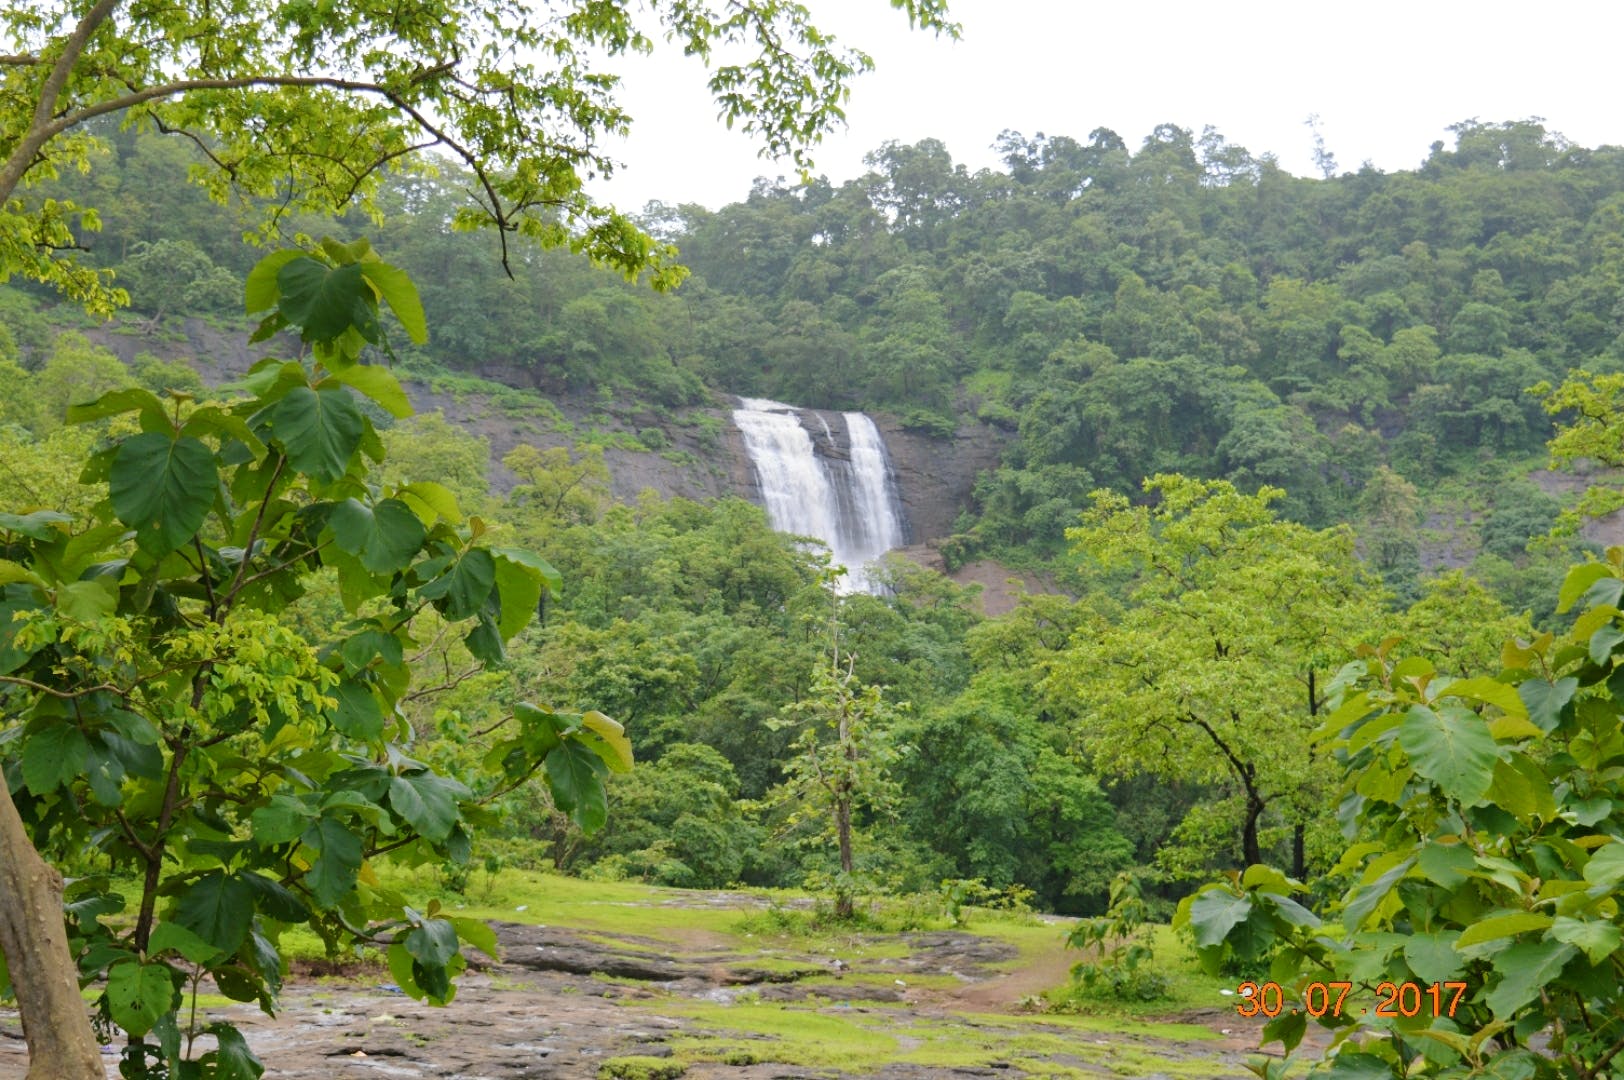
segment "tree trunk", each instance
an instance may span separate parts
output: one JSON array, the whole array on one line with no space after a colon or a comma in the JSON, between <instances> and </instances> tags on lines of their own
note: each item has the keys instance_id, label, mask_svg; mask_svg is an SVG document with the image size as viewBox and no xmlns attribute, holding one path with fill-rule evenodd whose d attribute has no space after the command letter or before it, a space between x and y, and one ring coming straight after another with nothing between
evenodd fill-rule
<instances>
[{"instance_id":1,"label":"tree trunk","mask_svg":"<svg viewBox=\"0 0 1624 1080\"><path fill-rule=\"evenodd\" d=\"M4 780L0 777L0 950L6 959L30 1057L28 1080L103 1080L105 1073L99 1048L79 986L76 966L68 947L63 918L62 878L58 872L42 860L29 840Z\"/></svg>"},{"instance_id":2,"label":"tree trunk","mask_svg":"<svg viewBox=\"0 0 1624 1080\"><path fill-rule=\"evenodd\" d=\"M1292 851L1293 861L1293 877L1300 882L1306 879L1305 825L1298 824L1294 826Z\"/></svg>"},{"instance_id":3,"label":"tree trunk","mask_svg":"<svg viewBox=\"0 0 1624 1080\"><path fill-rule=\"evenodd\" d=\"M835 819L842 879L836 898L836 918L849 919L853 916L852 877L854 862L853 858L851 828L854 780L857 756L856 749L851 740L847 704L842 701L837 730L837 739L847 763L845 777L839 784L835 802Z\"/></svg>"},{"instance_id":4,"label":"tree trunk","mask_svg":"<svg viewBox=\"0 0 1624 1080\"><path fill-rule=\"evenodd\" d=\"M1249 799L1243 830L1243 859L1246 867L1263 863L1259 838L1259 822L1265 807L1264 803L1253 799Z\"/></svg>"},{"instance_id":5,"label":"tree trunk","mask_svg":"<svg viewBox=\"0 0 1624 1080\"><path fill-rule=\"evenodd\" d=\"M851 880L853 861L851 830L851 801L849 793L845 793L837 801L835 809L836 824L842 880L836 891L836 918L849 919L853 913L853 902Z\"/></svg>"}]
</instances>

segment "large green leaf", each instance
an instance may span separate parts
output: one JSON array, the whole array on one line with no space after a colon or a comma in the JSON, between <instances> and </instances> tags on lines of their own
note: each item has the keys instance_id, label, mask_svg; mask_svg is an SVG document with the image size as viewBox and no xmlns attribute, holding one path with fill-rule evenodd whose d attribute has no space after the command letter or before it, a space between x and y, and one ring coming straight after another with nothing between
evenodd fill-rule
<instances>
[{"instance_id":1,"label":"large green leaf","mask_svg":"<svg viewBox=\"0 0 1624 1080\"><path fill-rule=\"evenodd\" d=\"M269 254L254 266L246 277L245 288L245 312L250 315L275 307L280 292L278 276L283 267L298 259L309 257L295 249L286 249Z\"/></svg>"},{"instance_id":2,"label":"large green leaf","mask_svg":"<svg viewBox=\"0 0 1624 1080\"><path fill-rule=\"evenodd\" d=\"M269 417L273 436L282 444L293 467L322 481L331 481L343 475L361 440L365 425L361 414L346 390L339 388L312 389L301 385L287 393L272 409Z\"/></svg>"},{"instance_id":3,"label":"large green leaf","mask_svg":"<svg viewBox=\"0 0 1624 1080\"><path fill-rule=\"evenodd\" d=\"M256 897L256 908L262 915L274 920L287 923L302 923L309 919L310 913L303 901L294 893L279 882L261 874L249 871L241 874L239 878L249 885ZM260 941L255 941L256 950L262 947ZM278 965L272 963L269 968L276 970ZM268 942L263 946L269 948Z\"/></svg>"},{"instance_id":4,"label":"large green leaf","mask_svg":"<svg viewBox=\"0 0 1624 1080\"><path fill-rule=\"evenodd\" d=\"M127 438L120 444L114 456L109 477L109 494L117 518L135 531L138 547L155 556L167 555L188 541L199 530L218 493L218 473L212 452L200 440L190 437L175 439L156 433L144 433Z\"/></svg>"},{"instance_id":5,"label":"large green leaf","mask_svg":"<svg viewBox=\"0 0 1624 1080\"><path fill-rule=\"evenodd\" d=\"M1392 867L1368 884L1361 886L1346 905L1343 912L1343 924L1350 933L1358 931L1365 921L1378 907L1397 883L1406 876L1417 860L1411 857Z\"/></svg>"},{"instance_id":6,"label":"large green leaf","mask_svg":"<svg viewBox=\"0 0 1624 1080\"><path fill-rule=\"evenodd\" d=\"M217 870L209 872L189 885L182 893L172 916L173 921L226 954L235 953L245 940L254 912L254 891L250 885L236 877Z\"/></svg>"},{"instance_id":7,"label":"large green leaf","mask_svg":"<svg viewBox=\"0 0 1624 1080\"><path fill-rule=\"evenodd\" d=\"M195 410L187 417L181 433L185 435L215 435L224 442L234 440L242 445L251 459L257 460L264 454L264 446L242 417L216 406L203 406Z\"/></svg>"},{"instance_id":8,"label":"large green leaf","mask_svg":"<svg viewBox=\"0 0 1624 1080\"><path fill-rule=\"evenodd\" d=\"M505 658L502 635L495 620L488 609L480 612L474 625L464 639L463 643L473 657L482 663L490 665L501 663Z\"/></svg>"},{"instance_id":9,"label":"large green leaf","mask_svg":"<svg viewBox=\"0 0 1624 1080\"><path fill-rule=\"evenodd\" d=\"M414 1000L421 1001L426 995L423 987L419 985L416 970L419 966L405 947L403 941L398 940L387 949L386 959L390 972L396 984L406 995Z\"/></svg>"},{"instance_id":10,"label":"large green leaf","mask_svg":"<svg viewBox=\"0 0 1624 1080\"><path fill-rule=\"evenodd\" d=\"M1423 982L1443 982L1457 978L1465 969L1465 958L1453 948L1458 935L1446 931L1433 933L1416 933L1409 936L1403 947L1404 958L1413 973Z\"/></svg>"},{"instance_id":11,"label":"large green leaf","mask_svg":"<svg viewBox=\"0 0 1624 1080\"><path fill-rule=\"evenodd\" d=\"M166 921L161 923L151 932L146 952L150 956L155 956L167 951L173 951L189 962L205 965L221 955L221 951L191 930L175 922Z\"/></svg>"},{"instance_id":12,"label":"large green leaf","mask_svg":"<svg viewBox=\"0 0 1624 1080\"><path fill-rule=\"evenodd\" d=\"M369 260L359 263L362 273L397 317L413 342L423 344L427 339L427 325L423 307L415 286L404 271L383 262Z\"/></svg>"},{"instance_id":13,"label":"large green leaf","mask_svg":"<svg viewBox=\"0 0 1624 1080\"><path fill-rule=\"evenodd\" d=\"M1251 913L1253 905L1250 896L1233 894L1224 888L1212 888L1196 896L1189 907L1190 921L1198 948L1205 948L1220 945L1235 926L1246 920Z\"/></svg>"},{"instance_id":14,"label":"large green leaf","mask_svg":"<svg viewBox=\"0 0 1624 1080\"><path fill-rule=\"evenodd\" d=\"M458 781L429 772L414 772L390 778L388 797L391 807L421 835L435 843L445 842L459 818L458 800L470 798L472 792Z\"/></svg>"},{"instance_id":15,"label":"large green leaf","mask_svg":"<svg viewBox=\"0 0 1624 1080\"><path fill-rule=\"evenodd\" d=\"M93 800L102 807L118 807L122 801L121 787L125 772L122 761L97 733L88 739L84 775L92 793Z\"/></svg>"},{"instance_id":16,"label":"large green leaf","mask_svg":"<svg viewBox=\"0 0 1624 1080\"><path fill-rule=\"evenodd\" d=\"M138 410L142 415L142 428L147 431L157 431L169 425L168 416L160 399L149 390L137 387L115 390L104 394L94 402L70 405L66 412L66 423L78 424Z\"/></svg>"},{"instance_id":17,"label":"large green leaf","mask_svg":"<svg viewBox=\"0 0 1624 1080\"><path fill-rule=\"evenodd\" d=\"M493 554L534 570L539 574L551 594L556 598L561 594L562 584L562 574L543 558L525 549L510 547L492 548Z\"/></svg>"},{"instance_id":18,"label":"large green leaf","mask_svg":"<svg viewBox=\"0 0 1624 1080\"><path fill-rule=\"evenodd\" d=\"M82 732L71 723L61 721L31 733L24 744L22 755L22 770L25 783L33 794L42 796L69 782L84 771L89 747Z\"/></svg>"},{"instance_id":19,"label":"large green leaf","mask_svg":"<svg viewBox=\"0 0 1624 1080\"><path fill-rule=\"evenodd\" d=\"M305 255L289 261L277 271L277 281L281 294L277 308L290 322L301 329L303 339L312 342L332 342L352 328L372 343L379 340L376 301L371 288L365 281L359 263L333 268Z\"/></svg>"},{"instance_id":20,"label":"large green leaf","mask_svg":"<svg viewBox=\"0 0 1624 1080\"><path fill-rule=\"evenodd\" d=\"M1461 934L1455 946L1458 950L1484 942L1497 940L1536 930L1542 930L1551 926L1553 921L1551 916L1530 912L1510 912L1481 919L1467 927Z\"/></svg>"},{"instance_id":21,"label":"large green leaf","mask_svg":"<svg viewBox=\"0 0 1624 1080\"><path fill-rule=\"evenodd\" d=\"M1530 679L1518 685L1518 694L1527 707L1530 720L1548 734L1555 730L1559 724L1561 711L1573 697L1578 687L1578 681L1576 677L1568 676L1551 682L1540 679Z\"/></svg>"},{"instance_id":22,"label":"large green leaf","mask_svg":"<svg viewBox=\"0 0 1624 1080\"><path fill-rule=\"evenodd\" d=\"M489 597L496 580L495 561L488 550L476 547L468 550L444 573L420 587L419 595L434 602L436 608L450 621L457 621L476 614Z\"/></svg>"},{"instance_id":23,"label":"large green leaf","mask_svg":"<svg viewBox=\"0 0 1624 1080\"><path fill-rule=\"evenodd\" d=\"M1594 885L1613 887L1624 881L1624 841L1614 840L1596 850L1587 861L1583 871L1584 879Z\"/></svg>"},{"instance_id":24,"label":"large green leaf","mask_svg":"<svg viewBox=\"0 0 1624 1080\"><path fill-rule=\"evenodd\" d=\"M41 542L59 539L68 532L73 519L70 515L56 511L42 510L26 514L0 513L0 531L15 532Z\"/></svg>"},{"instance_id":25,"label":"large green leaf","mask_svg":"<svg viewBox=\"0 0 1624 1080\"><path fill-rule=\"evenodd\" d=\"M1559 915L1550 928L1550 935L1554 940L1572 945L1584 951L1591 963L1599 965L1624 947L1624 934L1618 926L1609 921L1577 919Z\"/></svg>"},{"instance_id":26,"label":"large green leaf","mask_svg":"<svg viewBox=\"0 0 1624 1080\"><path fill-rule=\"evenodd\" d=\"M1524 820L1536 818L1548 821L1555 817L1556 807L1549 780L1534 762L1525 755L1513 752L1508 760L1495 761L1493 768L1493 779L1487 794L1490 803Z\"/></svg>"},{"instance_id":27,"label":"large green leaf","mask_svg":"<svg viewBox=\"0 0 1624 1080\"><path fill-rule=\"evenodd\" d=\"M405 936L403 943L408 953L426 967L444 967L458 951L458 936L453 923L449 919L434 918L425 920Z\"/></svg>"},{"instance_id":28,"label":"large green leaf","mask_svg":"<svg viewBox=\"0 0 1624 1080\"><path fill-rule=\"evenodd\" d=\"M267 804L255 809L250 816L253 839L262 846L275 846L290 842L302 835L315 816L315 812L298 799L279 794L272 797Z\"/></svg>"},{"instance_id":29,"label":"large green leaf","mask_svg":"<svg viewBox=\"0 0 1624 1080\"><path fill-rule=\"evenodd\" d=\"M56 605L59 612L71 620L82 623L90 623L113 614L118 605L118 587L115 581L102 578L91 580L71 582L58 590L56 596Z\"/></svg>"},{"instance_id":30,"label":"large green leaf","mask_svg":"<svg viewBox=\"0 0 1624 1080\"><path fill-rule=\"evenodd\" d=\"M598 755L578 742L568 739L547 754L545 766L548 783L556 805L568 814L588 833L596 831L607 820L607 798L604 780L607 774L607 767Z\"/></svg>"},{"instance_id":31,"label":"large green leaf","mask_svg":"<svg viewBox=\"0 0 1624 1080\"><path fill-rule=\"evenodd\" d=\"M1588 651L1593 662L1600 666L1606 666L1615 647L1624 642L1624 631L1613 625L1605 625L1594 631L1588 641Z\"/></svg>"},{"instance_id":32,"label":"large green leaf","mask_svg":"<svg viewBox=\"0 0 1624 1080\"><path fill-rule=\"evenodd\" d=\"M351 387L376 402L397 419L412 416L414 409L395 375L384 366L357 364L333 373L331 377L338 382Z\"/></svg>"},{"instance_id":33,"label":"large green leaf","mask_svg":"<svg viewBox=\"0 0 1624 1080\"><path fill-rule=\"evenodd\" d=\"M177 999L171 969L163 963L144 963L134 960L126 960L113 965L108 974L107 997L113 1020L129 1034L138 1037L147 1034L162 1016L173 1008Z\"/></svg>"},{"instance_id":34,"label":"large green leaf","mask_svg":"<svg viewBox=\"0 0 1624 1080\"><path fill-rule=\"evenodd\" d=\"M380 659L385 666L397 667L402 664L404 657L402 642L395 635L378 629L366 629L344 639L340 646L340 654L349 668L358 671L369 667Z\"/></svg>"},{"instance_id":35,"label":"large green leaf","mask_svg":"<svg viewBox=\"0 0 1624 1080\"><path fill-rule=\"evenodd\" d=\"M333 710L333 725L347 736L362 742L375 742L383 733L383 709L369 686L347 679L333 687L333 695L339 706Z\"/></svg>"},{"instance_id":36,"label":"large green leaf","mask_svg":"<svg viewBox=\"0 0 1624 1080\"><path fill-rule=\"evenodd\" d=\"M500 956L497 936L490 926L481 920L469 918L453 918L449 920L456 930L459 937L483 952L494 961L500 961Z\"/></svg>"},{"instance_id":37,"label":"large green leaf","mask_svg":"<svg viewBox=\"0 0 1624 1080\"><path fill-rule=\"evenodd\" d=\"M1514 686L1486 677L1456 680L1438 693L1440 697L1453 696L1495 705L1509 715L1527 716L1527 708Z\"/></svg>"},{"instance_id":38,"label":"large green leaf","mask_svg":"<svg viewBox=\"0 0 1624 1080\"><path fill-rule=\"evenodd\" d=\"M1604 796L1594 796L1587 798L1571 798L1564 807L1565 812L1578 824L1589 827L1599 824L1612 816L1614 805L1614 801Z\"/></svg>"},{"instance_id":39,"label":"large green leaf","mask_svg":"<svg viewBox=\"0 0 1624 1080\"><path fill-rule=\"evenodd\" d=\"M1493 967L1502 976L1499 982L1484 999L1497 1019L1509 1019L1523 1006L1537 998L1546 984L1557 977L1565 965L1578 951L1575 946L1557 941L1519 942L1495 956Z\"/></svg>"},{"instance_id":40,"label":"large green leaf","mask_svg":"<svg viewBox=\"0 0 1624 1080\"><path fill-rule=\"evenodd\" d=\"M443 519L453 525L461 524L462 514L455 494L443 485L430 481L418 481L399 488L396 494L416 511L426 524L433 525L437 519Z\"/></svg>"},{"instance_id":41,"label":"large green leaf","mask_svg":"<svg viewBox=\"0 0 1624 1080\"><path fill-rule=\"evenodd\" d=\"M1493 777L1493 767L1498 755L1496 743L1485 721L1475 713L1461 707L1445 705L1434 710L1421 706L1412 706L1398 729L1399 740L1417 772L1434 782L1445 795L1468 806L1477 804L1488 790Z\"/></svg>"},{"instance_id":42,"label":"large green leaf","mask_svg":"<svg viewBox=\"0 0 1624 1080\"><path fill-rule=\"evenodd\" d=\"M207 1026L206 1031L216 1037L216 1049L203 1054L199 1062L209 1080L259 1080L264 1071L263 1065L255 1057L241 1032L230 1023L218 1022Z\"/></svg>"},{"instance_id":43,"label":"large green leaf","mask_svg":"<svg viewBox=\"0 0 1624 1080\"><path fill-rule=\"evenodd\" d=\"M391 573L405 568L423 544L426 534L423 524L405 503L396 499L384 499L371 508L352 498L337 505L327 521L341 550L358 556L364 567L375 573Z\"/></svg>"},{"instance_id":44,"label":"large green leaf","mask_svg":"<svg viewBox=\"0 0 1624 1080\"><path fill-rule=\"evenodd\" d=\"M510 639L534 617L542 594L543 582L539 572L499 555L495 561L495 580L501 605L501 612L498 628L503 641Z\"/></svg>"},{"instance_id":45,"label":"large green leaf","mask_svg":"<svg viewBox=\"0 0 1624 1080\"><path fill-rule=\"evenodd\" d=\"M1443 845L1432 840L1416 855L1416 864L1427 879L1445 888L1457 888L1478 865L1470 845Z\"/></svg>"},{"instance_id":46,"label":"large green leaf","mask_svg":"<svg viewBox=\"0 0 1624 1080\"><path fill-rule=\"evenodd\" d=\"M633 748L621 724L597 710L589 710L582 715L582 727L596 736L598 741L607 749L607 753L594 747L611 770L622 773L629 772L634 766Z\"/></svg>"},{"instance_id":47,"label":"large green leaf","mask_svg":"<svg viewBox=\"0 0 1624 1080\"><path fill-rule=\"evenodd\" d=\"M319 853L305 879L319 905L326 910L336 906L355 886L362 859L362 844L360 838L340 822L324 816L311 825L302 836L302 842Z\"/></svg>"},{"instance_id":48,"label":"large green leaf","mask_svg":"<svg viewBox=\"0 0 1624 1080\"><path fill-rule=\"evenodd\" d=\"M1559 592L1557 612L1565 612L1599 580L1612 574L1612 569L1607 565L1596 561L1575 566L1569 571Z\"/></svg>"}]
</instances>

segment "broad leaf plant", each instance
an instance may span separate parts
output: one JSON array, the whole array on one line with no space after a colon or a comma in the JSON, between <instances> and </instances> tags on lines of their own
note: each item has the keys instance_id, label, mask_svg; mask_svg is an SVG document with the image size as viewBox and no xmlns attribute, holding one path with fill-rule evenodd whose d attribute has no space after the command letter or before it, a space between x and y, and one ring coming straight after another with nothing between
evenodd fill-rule
<instances>
[{"instance_id":1,"label":"broad leaf plant","mask_svg":"<svg viewBox=\"0 0 1624 1080\"><path fill-rule=\"evenodd\" d=\"M1338 815L1349 841L1330 877L1346 886L1326 911L1316 913L1299 900L1306 886L1260 864L1187 898L1179 913L1208 966L1280 983L1286 1006L1265 1029L1265 1046L1278 1043L1282 1054L1254 1062L1253 1071L1267 1080L1300 1074L1338 1078L1491 1077L1500 1080L1602 1080L1624 1076L1624 614L1624 548L1610 548L1603 559L1573 567L1560 592L1560 611L1577 611L1567 632L1505 643L1496 677L1448 678L1394 637L1369 647L1337 677L1338 703L1317 736L1341 765L1345 778ZM1464 984L1441 1000L1454 1009L1426 1006L1411 1017L1376 1015L1380 984ZM1347 1008L1314 1021L1330 1029L1325 1050L1305 1046L1312 983L1351 983Z\"/></svg>"},{"instance_id":2,"label":"broad leaf plant","mask_svg":"<svg viewBox=\"0 0 1624 1080\"><path fill-rule=\"evenodd\" d=\"M110 436L80 477L107 492L86 520L23 507L0 518L0 760L34 847L59 866L96 868L66 886L69 945L103 1024L125 1034L125 1076L252 1077L263 1071L230 1024L196 1024L182 997L206 976L225 996L273 1010L286 966L278 938L289 927L308 923L331 945L370 944L384 951L394 980L413 998L449 1002L465 944L494 955L496 938L483 923L409 905L379 879L378 863L466 862L484 804L539 772L557 806L590 831L605 821L605 772L630 768L632 751L618 724L598 713L570 714L526 703L494 734L482 777L445 776L415 758L402 703L436 688L414 686L413 660L430 632L451 628L478 664L496 664L560 576L536 554L495 544L488 523L462 513L450 489L423 480L382 490L368 479L384 448L361 398L400 418L412 410L390 369L361 361L365 345L385 346L383 307L415 341L427 332L414 286L360 241L272 253L247 278L247 311L263 316L254 341L301 342L304 359L264 358L219 402L125 388L69 411L72 423L108 422ZM334 573L348 620L327 641L310 641L287 615L317 570ZM207 1032L213 1047L195 1054L193 1040Z\"/></svg>"}]
</instances>

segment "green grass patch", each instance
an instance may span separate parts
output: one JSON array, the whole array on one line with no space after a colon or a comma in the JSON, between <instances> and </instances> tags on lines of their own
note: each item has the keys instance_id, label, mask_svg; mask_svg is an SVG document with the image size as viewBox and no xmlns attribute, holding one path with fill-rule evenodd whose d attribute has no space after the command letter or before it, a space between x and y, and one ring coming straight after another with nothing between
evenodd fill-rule
<instances>
[{"instance_id":1,"label":"green grass patch","mask_svg":"<svg viewBox=\"0 0 1624 1080\"><path fill-rule=\"evenodd\" d=\"M488 889L480 888L476 897L447 896L431 872L380 868L380 879L416 900L438 895L447 908L460 916L645 937L680 945L686 931L697 930L730 935L739 915L736 909L704 905L696 893L625 882L590 881L544 872L508 868L496 876Z\"/></svg>"},{"instance_id":2,"label":"green grass patch","mask_svg":"<svg viewBox=\"0 0 1624 1080\"><path fill-rule=\"evenodd\" d=\"M1097 1076L1101 1068L1126 1076L1159 1074L1172 1077L1209 1078L1229 1071L1201 1042L1213 1038L1210 1032L1181 1025L1110 1024L1073 1017L1035 1018L977 1015L936 1018L904 1016L888 1006L826 1007L746 1003L728 1006L702 1002L661 1002L657 1006L662 1014L685 1017L698 1027L670 1041L679 1062L770 1063L808 1067L837 1066L845 1072L870 1072L892 1063L942 1068L1011 1065L1032 1076ZM1163 1041L1194 1045L1155 1045Z\"/></svg>"},{"instance_id":3,"label":"green grass patch","mask_svg":"<svg viewBox=\"0 0 1624 1080\"><path fill-rule=\"evenodd\" d=\"M608 1059L600 1067L598 1073L599 1080L678 1080L686 1071L685 1066L672 1060L645 1056L629 1055Z\"/></svg>"}]
</instances>

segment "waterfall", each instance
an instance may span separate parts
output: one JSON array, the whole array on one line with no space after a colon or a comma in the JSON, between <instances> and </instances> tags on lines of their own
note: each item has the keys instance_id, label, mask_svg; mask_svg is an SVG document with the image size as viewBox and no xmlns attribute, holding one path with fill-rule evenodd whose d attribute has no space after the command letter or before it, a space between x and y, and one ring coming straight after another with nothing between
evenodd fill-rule
<instances>
[{"instance_id":1,"label":"waterfall","mask_svg":"<svg viewBox=\"0 0 1624 1080\"><path fill-rule=\"evenodd\" d=\"M815 442L796 408L769 400L742 398L732 417L742 435L771 525L778 531L817 538L829 546L834 562L849 569L839 587L841 591L877 591L879 587L868 574L867 565L887 551L903 545L907 539L898 492L884 442L872 419L860 412L843 413L845 449L822 414L810 414L820 423L823 438Z\"/></svg>"}]
</instances>

